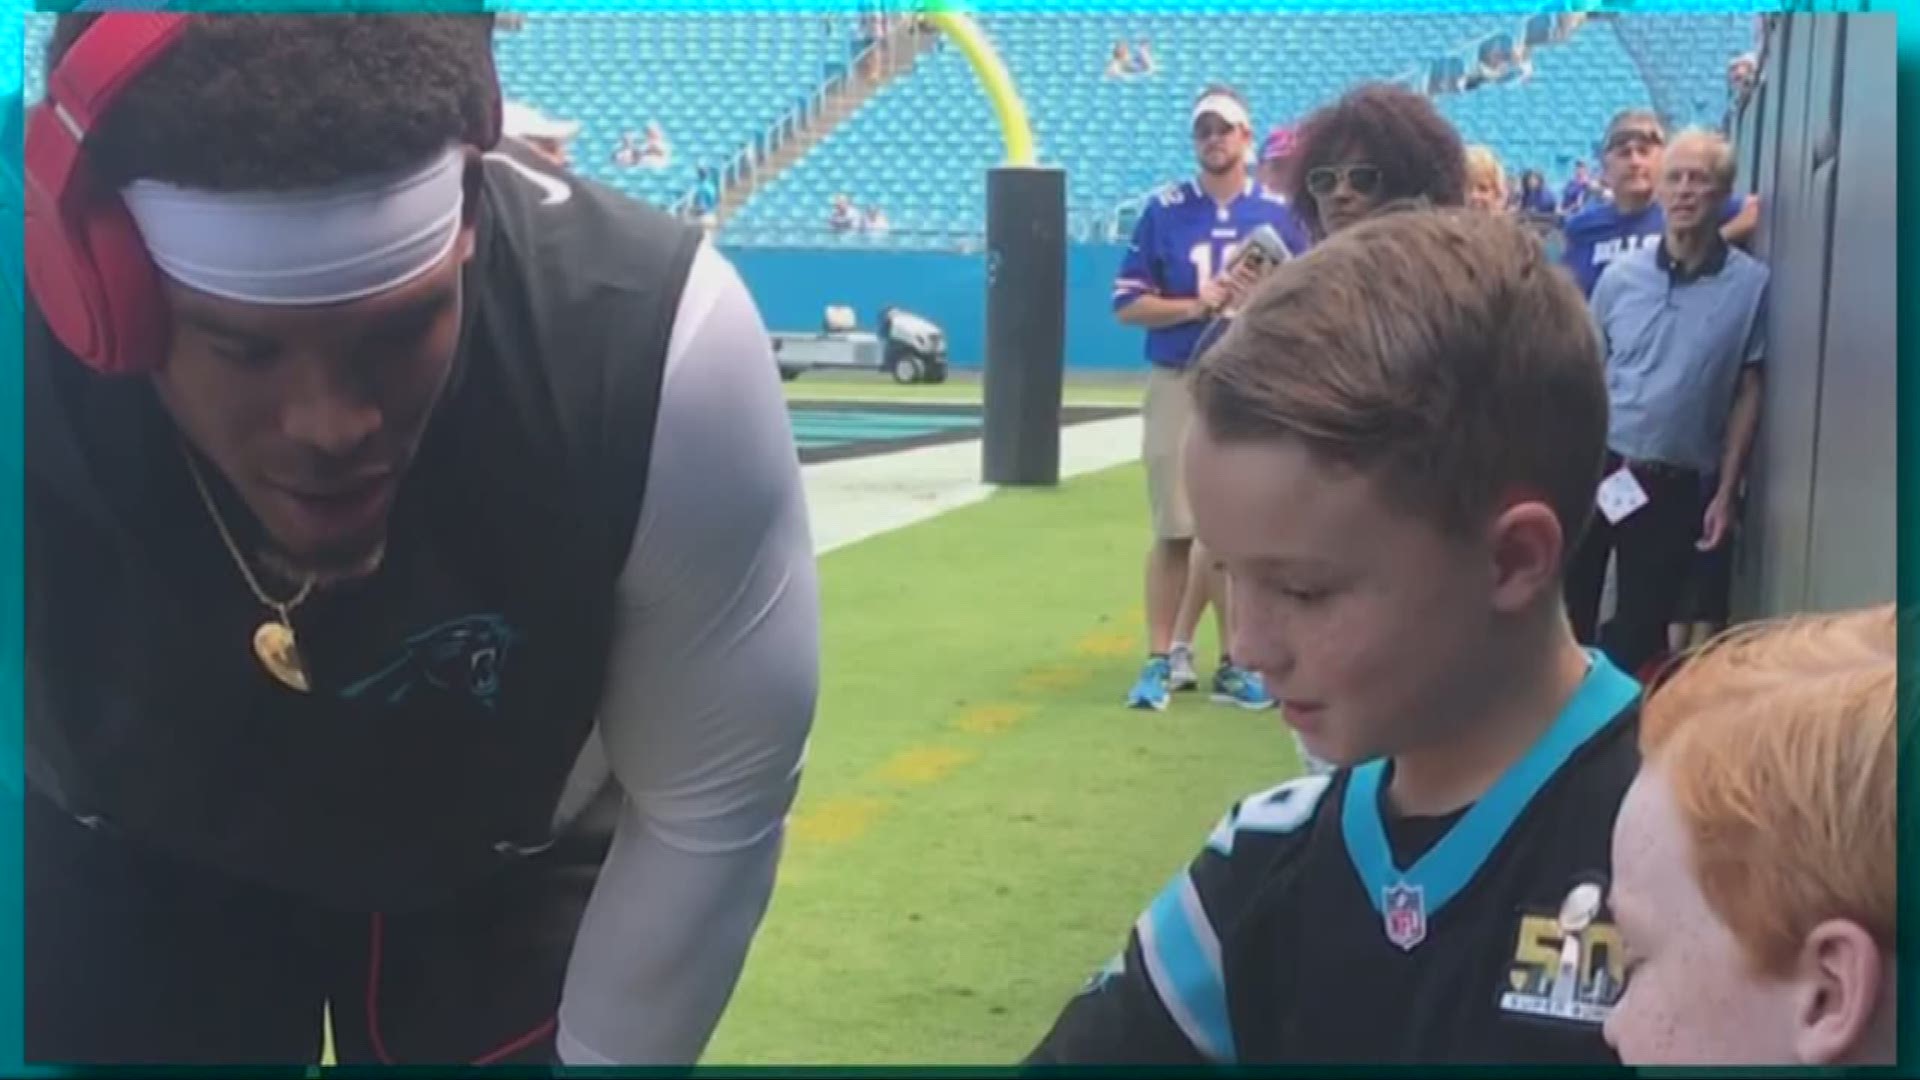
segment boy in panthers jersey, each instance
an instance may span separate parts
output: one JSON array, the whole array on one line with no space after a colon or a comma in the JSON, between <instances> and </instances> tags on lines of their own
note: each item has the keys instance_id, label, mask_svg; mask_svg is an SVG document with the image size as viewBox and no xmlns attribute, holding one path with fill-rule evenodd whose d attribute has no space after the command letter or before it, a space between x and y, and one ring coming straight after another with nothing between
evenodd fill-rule
<instances>
[{"instance_id":1,"label":"boy in panthers jersey","mask_svg":"<svg viewBox=\"0 0 1920 1080\"><path fill-rule=\"evenodd\" d=\"M1523 229L1497 215L1409 209L1363 221L1271 275L1191 376L1197 415L1185 458L1199 538L1226 565L1242 661L1262 672L1308 751L1340 767L1245 799L1224 816L1196 859L1147 907L1120 954L1073 1000L1029 1060L1035 1063L1233 1064L1370 1062L1611 1063L1600 1029L1622 985L1621 949L1606 906L1612 820L1636 769L1637 683L1575 641L1559 594L1562 568L1588 522L1603 459L1606 410L1600 355L1578 291Z\"/></svg>"}]
</instances>

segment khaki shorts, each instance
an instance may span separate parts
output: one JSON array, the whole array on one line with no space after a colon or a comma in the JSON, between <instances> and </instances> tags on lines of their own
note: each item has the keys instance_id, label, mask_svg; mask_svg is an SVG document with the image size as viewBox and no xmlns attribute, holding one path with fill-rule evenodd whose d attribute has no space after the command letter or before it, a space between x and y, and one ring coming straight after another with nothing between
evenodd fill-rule
<instances>
[{"instance_id":1,"label":"khaki shorts","mask_svg":"<svg viewBox=\"0 0 1920 1080\"><path fill-rule=\"evenodd\" d=\"M1185 540L1193 538L1194 528L1181 465L1182 451L1193 409L1184 374L1156 365L1150 369L1143 412L1143 457L1147 470L1149 497L1155 538L1159 540Z\"/></svg>"}]
</instances>

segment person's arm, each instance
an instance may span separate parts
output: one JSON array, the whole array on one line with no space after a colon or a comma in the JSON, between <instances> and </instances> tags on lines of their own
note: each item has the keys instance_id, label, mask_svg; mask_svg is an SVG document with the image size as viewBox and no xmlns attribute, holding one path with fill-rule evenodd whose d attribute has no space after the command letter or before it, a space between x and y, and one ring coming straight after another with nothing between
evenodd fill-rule
<instances>
[{"instance_id":1,"label":"person's arm","mask_svg":"<svg viewBox=\"0 0 1920 1080\"><path fill-rule=\"evenodd\" d=\"M1257 942L1250 950L1223 929L1243 923L1252 905L1270 901L1284 886L1288 860L1302 849L1308 826L1331 782L1326 776L1303 777L1240 801L1219 821L1203 851L1161 891L1135 923L1123 951L1082 987L1023 1063L1029 1065L1236 1065L1238 1050L1229 1003L1228 974L1243 964L1255 966L1287 960L1268 957Z\"/></svg>"},{"instance_id":2,"label":"person's arm","mask_svg":"<svg viewBox=\"0 0 1920 1080\"><path fill-rule=\"evenodd\" d=\"M1743 247L1748 244L1757 230L1760 218L1761 199L1758 194L1743 196L1733 195L1723 209L1723 218L1720 232L1723 239L1730 244Z\"/></svg>"},{"instance_id":3,"label":"person's arm","mask_svg":"<svg viewBox=\"0 0 1920 1080\"><path fill-rule=\"evenodd\" d=\"M1136 298L1118 312L1119 321L1126 325L1149 329L1160 329L1204 320L1213 316L1214 310L1201 298L1172 298L1149 294L1144 294Z\"/></svg>"},{"instance_id":4,"label":"person's arm","mask_svg":"<svg viewBox=\"0 0 1920 1080\"><path fill-rule=\"evenodd\" d=\"M1149 964L1148 943L1142 932L1157 918L1180 918L1183 930L1193 931L1180 900L1192 890L1189 874L1182 873L1141 917L1121 952L1084 985L1021 1064L1029 1066L1080 1065L1114 1065L1119 1066L1220 1064L1222 1060L1200 1049L1176 1017L1176 1011L1185 1011L1187 996L1207 1015L1210 1028L1215 1017L1224 1024L1225 983L1213 969L1183 988L1168 985L1165 992L1174 997L1170 1006ZM1217 1003L1218 1008L1198 1004L1201 1000ZM1210 925L1203 932L1208 940L1213 935ZM1165 969L1156 972L1164 984Z\"/></svg>"},{"instance_id":5,"label":"person's arm","mask_svg":"<svg viewBox=\"0 0 1920 1080\"><path fill-rule=\"evenodd\" d=\"M732 267L710 246L702 246L679 307L665 372L646 496L628 563L620 579L610 670L599 720L609 765L626 796L615 836L577 934L560 1012L558 1051L566 1064L691 1064L699 1058L729 999L772 892L786 817L795 795L818 689L820 599L798 460L767 333L752 299Z\"/></svg>"},{"instance_id":6,"label":"person's arm","mask_svg":"<svg viewBox=\"0 0 1920 1080\"><path fill-rule=\"evenodd\" d=\"M1712 550L1720 546L1732 528L1734 507L1744 480L1759 422L1763 396L1763 369L1767 350L1768 292L1762 291L1742 354L1742 367L1729 418L1717 489L1709 501L1702 522L1702 535L1698 545L1701 550Z\"/></svg>"},{"instance_id":7,"label":"person's arm","mask_svg":"<svg viewBox=\"0 0 1920 1080\"><path fill-rule=\"evenodd\" d=\"M1719 496L1731 500L1743 480L1758 426L1762 394L1762 368L1757 363L1742 369L1729 422L1726 448L1721 466Z\"/></svg>"}]
</instances>

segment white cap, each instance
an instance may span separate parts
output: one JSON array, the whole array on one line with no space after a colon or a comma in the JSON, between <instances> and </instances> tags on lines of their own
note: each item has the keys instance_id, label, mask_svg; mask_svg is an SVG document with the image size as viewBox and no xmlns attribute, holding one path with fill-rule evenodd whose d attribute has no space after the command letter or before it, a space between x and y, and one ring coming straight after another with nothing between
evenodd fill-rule
<instances>
[{"instance_id":1,"label":"white cap","mask_svg":"<svg viewBox=\"0 0 1920 1080\"><path fill-rule=\"evenodd\" d=\"M535 107L519 102L506 102L503 106L503 134L513 138L561 141L570 140L578 134L582 124L577 121L561 121L548 116Z\"/></svg>"},{"instance_id":2,"label":"white cap","mask_svg":"<svg viewBox=\"0 0 1920 1080\"><path fill-rule=\"evenodd\" d=\"M1250 115L1244 105L1230 95L1219 93L1207 95L1195 105L1191 119L1196 122L1204 116L1210 114L1215 116L1231 125L1251 129L1252 125Z\"/></svg>"}]
</instances>

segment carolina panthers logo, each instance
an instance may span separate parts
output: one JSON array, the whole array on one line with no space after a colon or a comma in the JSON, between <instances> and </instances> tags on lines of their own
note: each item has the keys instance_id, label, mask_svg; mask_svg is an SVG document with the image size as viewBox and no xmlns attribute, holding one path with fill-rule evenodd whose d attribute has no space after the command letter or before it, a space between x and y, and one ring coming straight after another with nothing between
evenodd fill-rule
<instances>
[{"instance_id":1,"label":"carolina panthers logo","mask_svg":"<svg viewBox=\"0 0 1920 1080\"><path fill-rule=\"evenodd\" d=\"M418 692L429 691L468 698L491 710L497 706L501 677L513 646L522 638L500 615L474 615L446 622L409 638L400 656L374 674L351 685L342 692L347 699L377 698L392 706L402 703Z\"/></svg>"}]
</instances>

